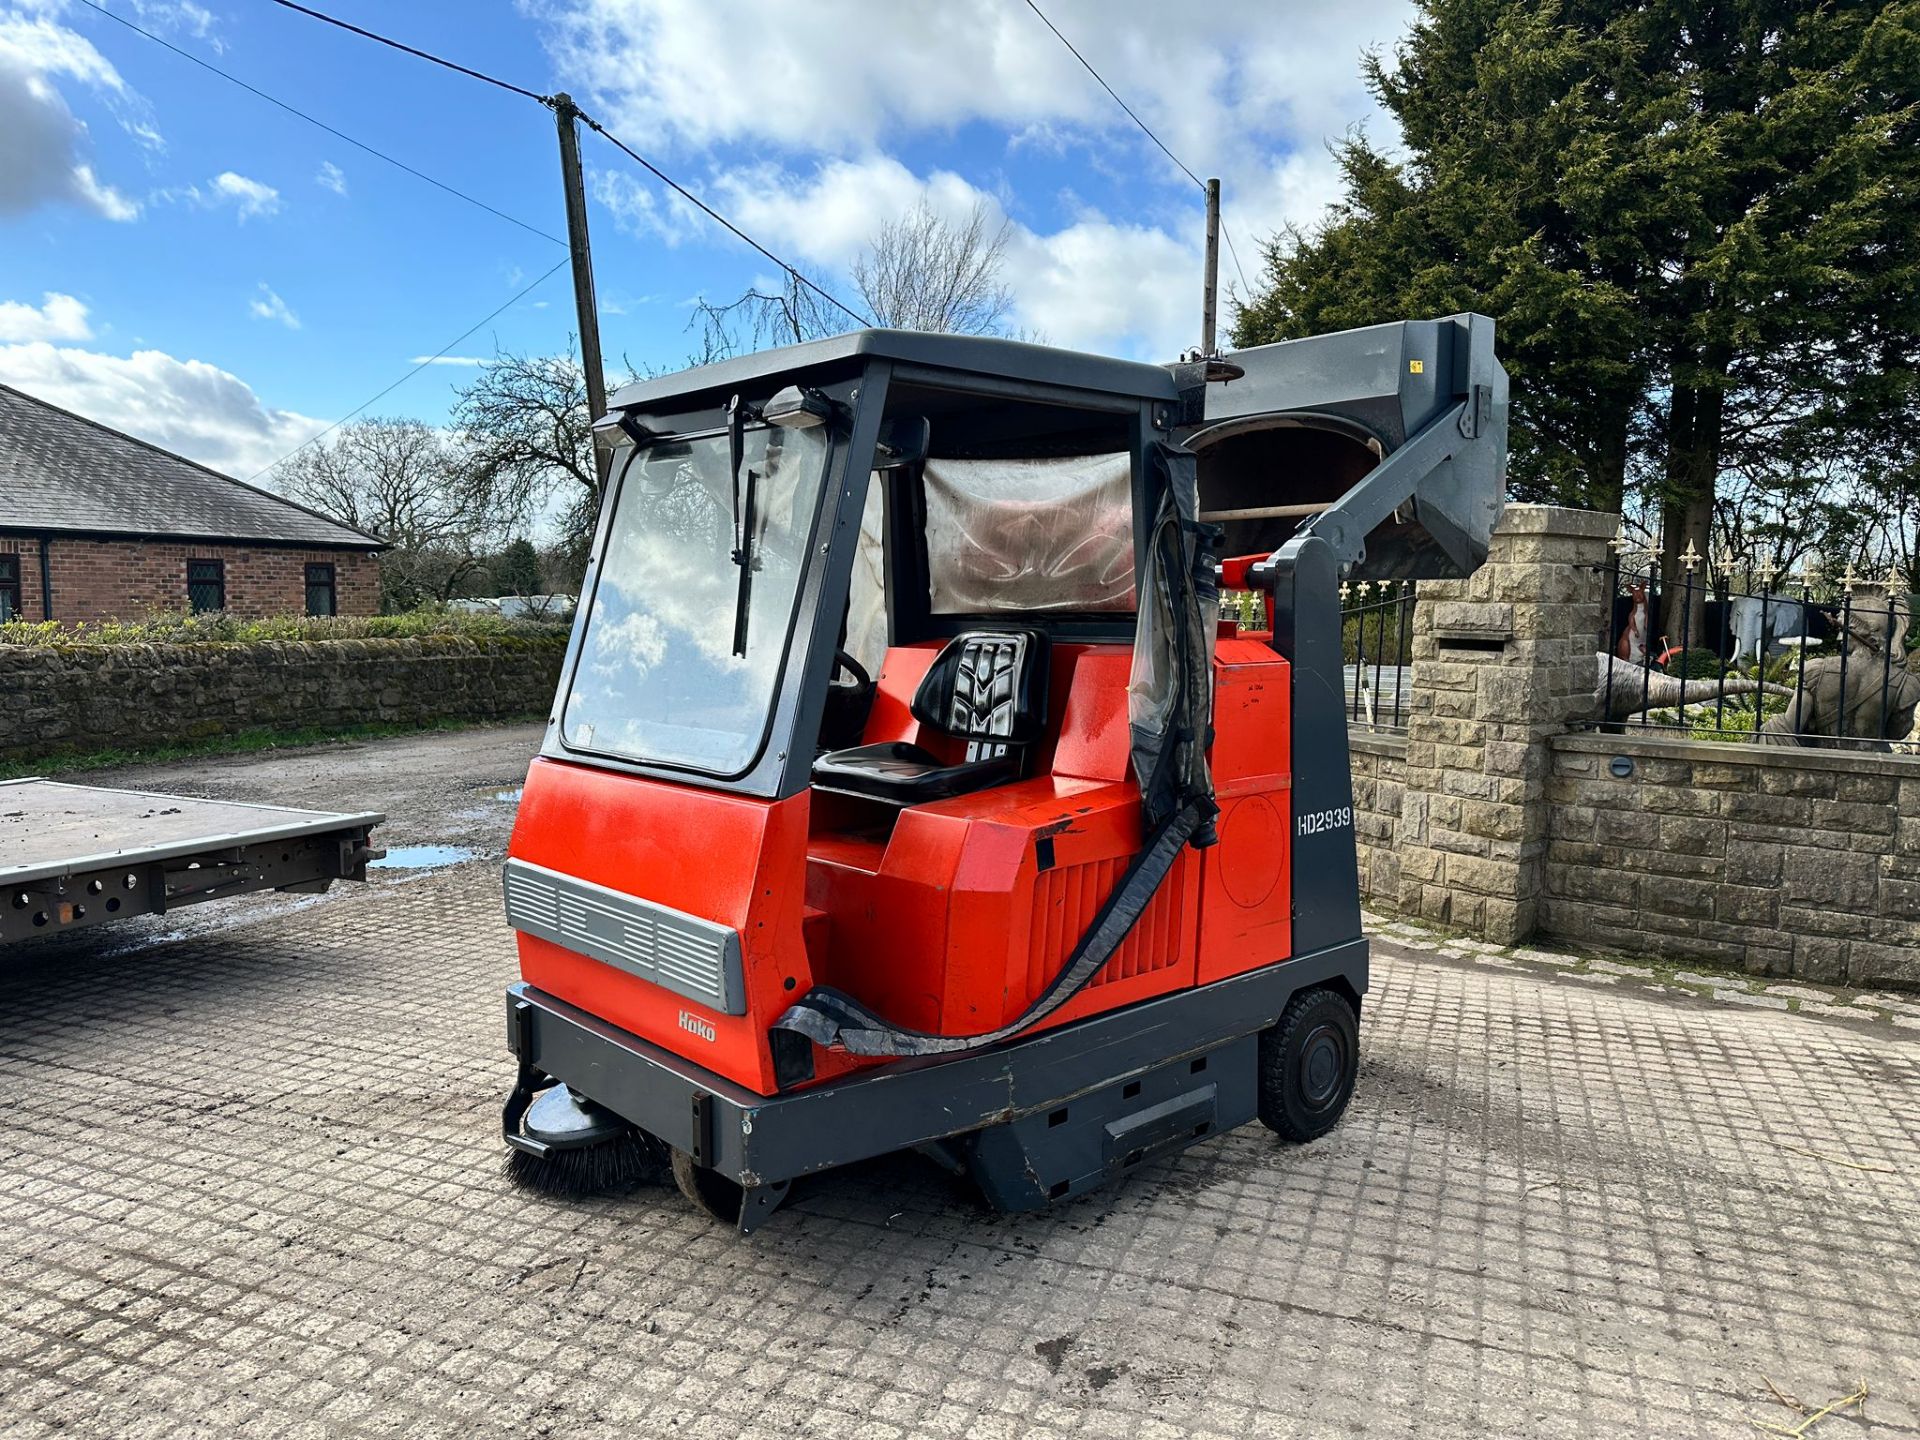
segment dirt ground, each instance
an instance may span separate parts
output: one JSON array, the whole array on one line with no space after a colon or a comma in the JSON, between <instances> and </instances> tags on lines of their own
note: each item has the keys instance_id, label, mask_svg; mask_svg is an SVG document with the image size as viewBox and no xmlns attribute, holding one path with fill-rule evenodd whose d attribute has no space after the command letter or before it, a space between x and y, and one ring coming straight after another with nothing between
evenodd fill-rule
<instances>
[{"instance_id":1,"label":"dirt ground","mask_svg":"<svg viewBox=\"0 0 1920 1440\"><path fill-rule=\"evenodd\" d=\"M1920 1436L1920 1031L1655 992L1626 976L1379 945L1353 1110L1333 1135L1296 1149L1248 1126L1044 1215L1001 1217L919 1158L892 1158L816 1178L752 1238L716 1228L667 1189L565 1203L516 1191L501 1175L497 1106L511 1080L500 995L515 972L496 871L536 728L519 726L77 777L212 796L388 812L384 844L471 851L312 899L255 896L7 953L11 1021L0 1044L8 1123L0 1135L0 1434L31 1436L618 1435L732 1437L1754 1436L1805 1418L1768 1394L1768 1381L1812 1410L1868 1384L1866 1405L1813 1424L1811 1436Z\"/></svg>"}]
</instances>

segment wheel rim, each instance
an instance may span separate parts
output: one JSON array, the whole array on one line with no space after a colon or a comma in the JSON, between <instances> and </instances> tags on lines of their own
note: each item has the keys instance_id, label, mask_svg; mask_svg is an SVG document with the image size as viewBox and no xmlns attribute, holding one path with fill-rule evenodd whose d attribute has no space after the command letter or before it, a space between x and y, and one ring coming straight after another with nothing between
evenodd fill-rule
<instances>
[{"instance_id":1,"label":"wheel rim","mask_svg":"<svg viewBox=\"0 0 1920 1440\"><path fill-rule=\"evenodd\" d=\"M1301 1099L1306 1109L1316 1112L1326 1110L1338 1100L1347 1070L1349 1053L1345 1036L1332 1024L1320 1024L1309 1031L1302 1043L1299 1068Z\"/></svg>"}]
</instances>

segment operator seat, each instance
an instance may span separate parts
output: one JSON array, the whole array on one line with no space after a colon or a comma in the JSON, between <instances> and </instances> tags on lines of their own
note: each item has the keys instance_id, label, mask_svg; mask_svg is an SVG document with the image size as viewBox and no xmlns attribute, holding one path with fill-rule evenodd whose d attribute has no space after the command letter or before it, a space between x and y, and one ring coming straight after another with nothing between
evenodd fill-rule
<instances>
[{"instance_id":1,"label":"operator seat","mask_svg":"<svg viewBox=\"0 0 1920 1440\"><path fill-rule=\"evenodd\" d=\"M964 760L950 764L916 745L899 740L832 751L814 760L812 782L822 788L909 806L951 797L1021 778L1028 748L1046 725L1050 650L1047 634L1035 629L971 630L955 637L944 646L918 686L909 709L917 720L941 733L968 742Z\"/></svg>"}]
</instances>

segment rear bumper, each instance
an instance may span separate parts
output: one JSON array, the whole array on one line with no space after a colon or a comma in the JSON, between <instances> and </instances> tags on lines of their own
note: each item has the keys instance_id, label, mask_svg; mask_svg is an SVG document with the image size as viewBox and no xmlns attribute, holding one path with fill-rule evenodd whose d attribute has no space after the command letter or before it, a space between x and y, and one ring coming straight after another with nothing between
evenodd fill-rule
<instances>
[{"instance_id":1,"label":"rear bumper","mask_svg":"<svg viewBox=\"0 0 1920 1440\"><path fill-rule=\"evenodd\" d=\"M1272 1024L1296 991L1339 980L1363 996L1368 982L1368 942L1357 939L1214 984L1152 1000L970 1055L907 1060L800 1091L769 1097L748 1090L522 982L507 990L508 1040L522 1067L522 1083L508 1103L506 1133L516 1138L529 1074L558 1080L745 1187L766 1185L1013 1120L1189 1054L1198 1054Z\"/></svg>"}]
</instances>

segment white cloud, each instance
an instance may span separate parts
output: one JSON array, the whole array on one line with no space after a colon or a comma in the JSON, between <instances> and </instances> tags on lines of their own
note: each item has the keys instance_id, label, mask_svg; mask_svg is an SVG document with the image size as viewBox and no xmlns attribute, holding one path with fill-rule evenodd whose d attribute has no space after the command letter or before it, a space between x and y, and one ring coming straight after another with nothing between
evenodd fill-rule
<instances>
[{"instance_id":1,"label":"white cloud","mask_svg":"<svg viewBox=\"0 0 1920 1440\"><path fill-rule=\"evenodd\" d=\"M225 53L225 42L213 34L214 16L208 9L190 0L132 0L133 9L150 28L181 33L206 42L217 53Z\"/></svg>"},{"instance_id":2,"label":"white cloud","mask_svg":"<svg viewBox=\"0 0 1920 1440\"><path fill-rule=\"evenodd\" d=\"M1201 248L1153 227L1120 223L1091 215L1046 236L1017 228L1009 246L1006 268L1019 324L1054 344L1098 352L1127 354L1150 361L1167 361L1198 342L1200 326Z\"/></svg>"},{"instance_id":3,"label":"white cloud","mask_svg":"<svg viewBox=\"0 0 1920 1440\"><path fill-rule=\"evenodd\" d=\"M1150 142L1025 4L885 5L868 0L816 0L799 26L786 0L519 0L522 10L545 20L553 59L611 127L687 153L744 145L768 161L716 174L703 189L748 230L797 262L840 270L873 232L925 194L939 210L986 193L1017 221L1007 260L1020 322L1060 344L1088 344L1162 359L1198 340L1202 215L1197 188ZM1272 0L1221 0L1185 8L1170 27L1164 0L1053 0L1046 12L1155 133L1198 175L1222 177L1226 224L1243 265L1256 265L1258 243L1286 223L1313 223L1340 191L1328 144L1359 124L1394 138L1359 76L1362 51L1393 44L1413 14L1411 0L1348 0L1339 6L1275 5ZM916 174L888 151L912 139L944 137L968 125L1005 131L1007 149L1073 157L1142 199L1125 213L1103 214L1069 205L1070 223L1047 230L1021 198L997 193L998 175ZM595 177L594 194L626 228L676 244L719 237L708 221L621 171ZM749 36L753 84L721 83L714 57L740 54L740 37ZM1228 249L1222 248L1223 287L1243 291Z\"/></svg>"},{"instance_id":4,"label":"white cloud","mask_svg":"<svg viewBox=\"0 0 1920 1440\"><path fill-rule=\"evenodd\" d=\"M27 70L37 74L69 77L88 85L116 93L126 93L127 86L117 71L86 38L44 16L36 18L17 12L0 14L0 54Z\"/></svg>"},{"instance_id":5,"label":"white cloud","mask_svg":"<svg viewBox=\"0 0 1920 1440\"><path fill-rule=\"evenodd\" d=\"M87 320L88 307L73 296L57 292L46 292L40 307L17 301L0 302L0 342L88 340L92 333Z\"/></svg>"},{"instance_id":6,"label":"white cloud","mask_svg":"<svg viewBox=\"0 0 1920 1440\"><path fill-rule=\"evenodd\" d=\"M701 235L710 223L699 210L674 191L657 198L650 183L619 169L594 171L589 185L594 199L611 211L619 227L633 234L653 237L673 247ZM517 266L508 284L517 284L521 276Z\"/></svg>"},{"instance_id":7,"label":"white cloud","mask_svg":"<svg viewBox=\"0 0 1920 1440\"><path fill-rule=\"evenodd\" d=\"M882 224L906 214L923 195L937 212L954 218L965 214L982 192L954 173L939 170L922 179L892 156L876 155L857 160L836 159L824 163L809 179L797 179L770 165L725 174L715 183L721 209L750 233L772 232L782 237L792 260L841 267L852 261Z\"/></svg>"},{"instance_id":8,"label":"white cloud","mask_svg":"<svg viewBox=\"0 0 1920 1440\"><path fill-rule=\"evenodd\" d=\"M258 287L258 294L249 301L249 312L254 318L275 321L295 330L299 329L301 323L297 315L291 310L283 299L265 283L261 282Z\"/></svg>"},{"instance_id":9,"label":"white cloud","mask_svg":"<svg viewBox=\"0 0 1920 1440\"><path fill-rule=\"evenodd\" d=\"M81 35L48 19L16 11L0 13L0 215L22 214L48 204L71 203L113 221L132 220L138 213L138 205L98 177L84 156L87 127L75 117L55 81L64 78L118 100L131 94L113 66Z\"/></svg>"},{"instance_id":10,"label":"white cloud","mask_svg":"<svg viewBox=\"0 0 1920 1440\"><path fill-rule=\"evenodd\" d=\"M409 364L422 365L466 367L478 367L489 363L488 357L479 357L448 355L439 356L415 356L410 359Z\"/></svg>"},{"instance_id":11,"label":"white cloud","mask_svg":"<svg viewBox=\"0 0 1920 1440\"><path fill-rule=\"evenodd\" d=\"M747 141L789 153L853 154L911 135L984 122L1053 148L1118 136L1161 179L1178 174L1030 9L1022 4L944 5L875 4L872 0L814 0L804 25L794 25L788 0L519 0L522 9L548 22L548 46L565 74L577 75L614 126L692 148ZM1045 8L1055 23L1173 151L1200 173L1238 177L1250 159L1277 146L1318 152L1324 139L1375 113L1358 72L1362 50L1397 39L1412 14L1411 0L1349 0L1337 6L1275 5L1272 0L1223 0L1187 7L1170 27L1164 0L1056 0ZM753 84L719 83L715 57L738 54L742 37L750 37Z\"/></svg>"},{"instance_id":12,"label":"white cloud","mask_svg":"<svg viewBox=\"0 0 1920 1440\"><path fill-rule=\"evenodd\" d=\"M1015 220L1009 224L1003 274L1014 299L1012 328L1043 336L1050 344L1167 360L1199 341L1201 228L1177 235L1148 224L1117 221L1088 210L1061 229L1041 233ZM924 199L937 213L958 221L981 202L996 219L1006 218L1001 199L944 170L921 178L893 157L876 155L862 161L831 160L806 177L765 165L723 174L713 184L723 209L750 232L850 300L854 299L845 271L877 230ZM709 239L721 234L709 225Z\"/></svg>"},{"instance_id":13,"label":"white cloud","mask_svg":"<svg viewBox=\"0 0 1920 1440\"><path fill-rule=\"evenodd\" d=\"M140 212L139 203L129 198L111 186L98 182L90 164L79 164L74 167L72 174L75 195L104 218L117 222L126 222L137 218Z\"/></svg>"},{"instance_id":14,"label":"white cloud","mask_svg":"<svg viewBox=\"0 0 1920 1440\"><path fill-rule=\"evenodd\" d=\"M269 217L277 213L280 207L280 193L276 188L232 171L224 171L211 181L211 191L204 201L210 205L229 203L234 206L240 221L258 217Z\"/></svg>"},{"instance_id":15,"label":"white cloud","mask_svg":"<svg viewBox=\"0 0 1920 1440\"><path fill-rule=\"evenodd\" d=\"M159 350L141 350L125 357L36 341L0 346L0 382L243 479L251 476L324 428L326 422L267 406L239 377L201 360L182 360Z\"/></svg>"},{"instance_id":16,"label":"white cloud","mask_svg":"<svg viewBox=\"0 0 1920 1440\"><path fill-rule=\"evenodd\" d=\"M349 193L345 174L337 165L330 161L323 161L315 179L316 183L338 195L344 197Z\"/></svg>"}]
</instances>

